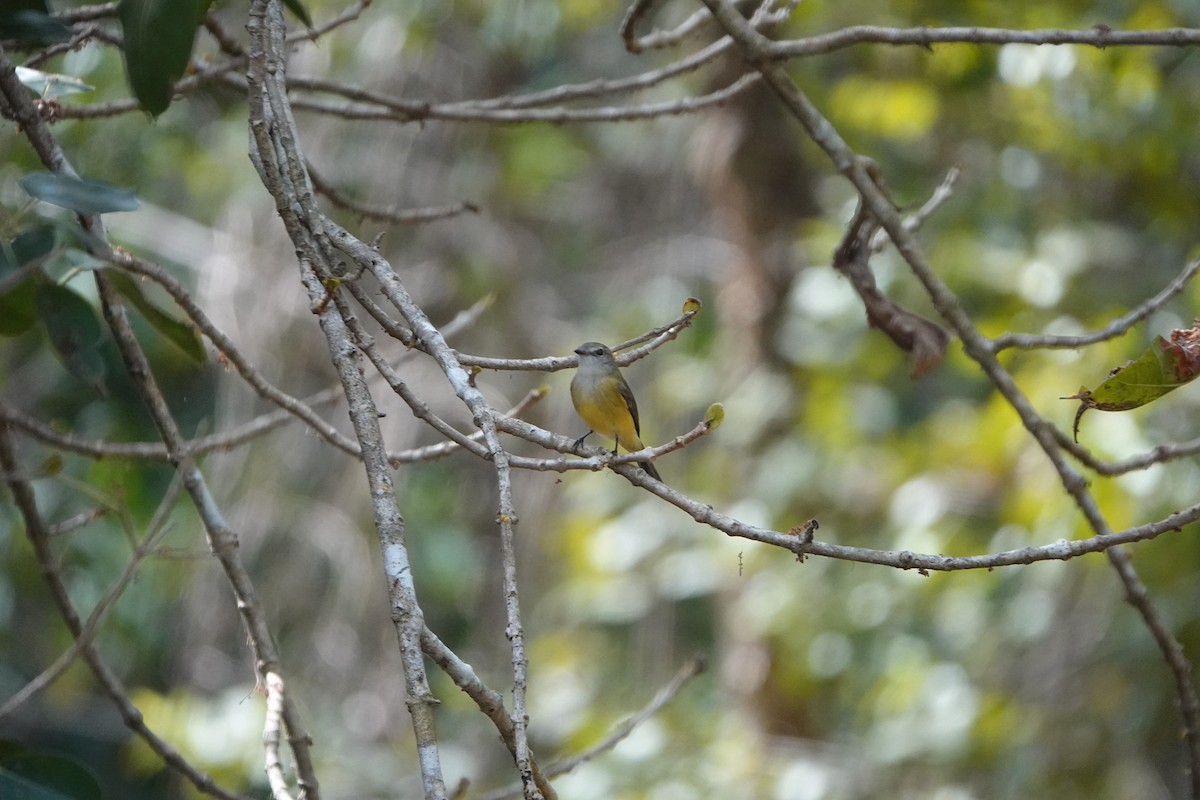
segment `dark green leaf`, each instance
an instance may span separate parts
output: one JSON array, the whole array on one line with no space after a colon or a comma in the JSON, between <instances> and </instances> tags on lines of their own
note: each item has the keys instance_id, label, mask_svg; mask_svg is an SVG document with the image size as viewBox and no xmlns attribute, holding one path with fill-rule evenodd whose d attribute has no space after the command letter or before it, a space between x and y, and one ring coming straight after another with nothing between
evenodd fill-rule
<instances>
[{"instance_id":1,"label":"dark green leaf","mask_svg":"<svg viewBox=\"0 0 1200 800\"><path fill-rule=\"evenodd\" d=\"M21 334L30 329L37 321L36 301L39 278L38 270L33 269L22 279L0 292L0 336L13 336ZM0 246L0 281L44 258L55 250L57 243L56 229L48 225L39 225L20 234L11 241Z\"/></svg>"},{"instance_id":2,"label":"dark green leaf","mask_svg":"<svg viewBox=\"0 0 1200 800\"><path fill-rule=\"evenodd\" d=\"M44 172L26 175L20 182L24 190L37 199L84 214L98 214L119 211L135 210L140 205L136 195L131 192L97 180L78 178Z\"/></svg>"},{"instance_id":3,"label":"dark green leaf","mask_svg":"<svg viewBox=\"0 0 1200 800\"><path fill-rule=\"evenodd\" d=\"M0 39L9 39L38 46L44 46L69 39L72 31L65 23L50 16L47 12L44 3L26 3L26 8L19 10L7 10L0 14ZM16 0L16 5L22 5L21 0Z\"/></svg>"},{"instance_id":4,"label":"dark green leaf","mask_svg":"<svg viewBox=\"0 0 1200 800\"><path fill-rule=\"evenodd\" d=\"M31 274L12 288L0 294L0 336L17 336L27 331L37 322L37 312L36 303L38 292L38 280L36 274Z\"/></svg>"},{"instance_id":5,"label":"dark green leaf","mask_svg":"<svg viewBox=\"0 0 1200 800\"><path fill-rule=\"evenodd\" d=\"M174 82L182 76L188 65L203 4L198 0L121 0L119 14L124 34L124 51L130 87L144 109L154 117L167 110L172 98Z\"/></svg>"},{"instance_id":6,"label":"dark green leaf","mask_svg":"<svg viewBox=\"0 0 1200 800\"><path fill-rule=\"evenodd\" d=\"M5 14L9 14L18 13L26 11L34 11L45 15L49 15L49 8L45 0L5 0Z\"/></svg>"},{"instance_id":7,"label":"dark green leaf","mask_svg":"<svg viewBox=\"0 0 1200 800\"><path fill-rule=\"evenodd\" d=\"M307 27L311 29L313 26L311 18L303 4L298 0L283 0L284 6L302 22Z\"/></svg>"},{"instance_id":8,"label":"dark green leaf","mask_svg":"<svg viewBox=\"0 0 1200 800\"><path fill-rule=\"evenodd\" d=\"M8 800L98 800L103 796L98 781L82 763L64 755L36 751L13 741L0 741L0 796Z\"/></svg>"},{"instance_id":9,"label":"dark green leaf","mask_svg":"<svg viewBox=\"0 0 1200 800\"><path fill-rule=\"evenodd\" d=\"M94 775L80 762L59 754L37 752L22 748L13 748L0 762L0 796L8 800L101 800L103 793Z\"/></svg>"},{"instance_id":10,"label":"dark green leaf","mask_svg":"<svg viewBox=\"0 0 1200 800\"><path fill-rule=\"evenodd\" d=\"M0 795L8 800L74 800L71 797L39 785L35 782L0 767Z\"/></svg>"},{"instance_id":11,"label":"dark green leaf","mask_svg":"<svg viewBox=\"0 0 1200 800\"><path fill-rule=\"evenodd\" d=\"M206 362L206 355L202 339L198 331L191 325L177 320L156 306L145 297L137 283L127 274L113 270L106 273L113 285L140 313L155 330L178 347L191 358L199 363Z\"/></svg>"},{"instance_id":12,"label":"dark green leaf","mask_svg":"<svg viewBox=\"0 0 1200 800\"><path fill-rule=\"evenodd\" d=\"M58 241L56 228L50 225L38 225L19 234L5 246L0 248L0 278L50 254L56 246Z\"/></svg>"},{"instance_id":13,"label":"dark green leaf","mask_svg":"<svg viewBox=\"0 0 1200 800\"><path fill-rule=\"evenodd\" d=\"M36 304L38 315L47 330L53 347L68 371L90 385L98 385L104 377L105 368L99 350L102 334L102 327L91 305L77 293L67 288L51 284L46 284L38 287Z\"/></svg>"}]
</instances>

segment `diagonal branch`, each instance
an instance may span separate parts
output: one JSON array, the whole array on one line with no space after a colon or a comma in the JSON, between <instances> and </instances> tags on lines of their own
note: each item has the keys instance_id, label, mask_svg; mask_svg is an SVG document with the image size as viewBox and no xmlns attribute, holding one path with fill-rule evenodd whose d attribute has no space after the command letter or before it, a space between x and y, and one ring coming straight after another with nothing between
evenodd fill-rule
<instances>
[{"instance_id":1,"label":"diagonal branch","mask_svg":"<svg viewBox=\"0 0 1200 800\"><path fill-rule=\"evenodd\" d=\"M1200 28L1118 31L1102 24L1085 29L1033 29L1023 30L977 27L942 27L897 28L863 25L843 28L833 32L791 41L782 41L763 45L760 52L767 58L778 59L819 55L860 44L914 45L927 48L939 43L1061 45L1088 45L1099 48L1114 46L1192 46L1200 44Z\"/></svg>"},{"instance_id":2,"label":"diagonal branch","mask_svg":"<svg viewBox=\"0 0 1200 800\"><path fill-rule=\"evenodd\" d=\"M9 426L0 422L0 465L17 507L24 521L27 535L32 545L44 578L60 614L78 645L79 654L96 678L102 690L113 703L127 727L140 737L166 765L185 777L199 792L223 800L245 800L220 786L211 776L192 765L176 750L147 726L140 711L131 700L123 683L102 658L92 642L88 640L86 628L71 600L63 580L58 560L51 547L48 529L37 507L32 486L20 477Z\"/></svg>"},{"instance_id":3,"label":"diagonal branch","mask_svg":"<svg viewBox=\"0 0 1200 800\"><path fill-rule=\"evenodd\" d=\"M84 647L91 646L105 618L133 579L144 560L153 553L165 528L167 515L177 499L181 484L181 475L177 472L157 508L143 538L136 546L124 570L92 610L71 647L62 653L55 661L33 680L29 682L0 706L0 720L9 714L37 693L58 679L76 659ZM54 529L47 528L46 535L53 535Z\"/></svg>"},{"instance_id":4,"label":"diagonal branch","mask_svg":"<svg viewBox=\"0 0 1200 800\"><path fill-rule=\"evenodd\" d=\"M1077 348L1114 338L1122 335L1132 327L1150 316L1182 291L1200 268L1200 258L1187 263L1179 274L1157 294L1112 321L1102 329L1086 334L1075 336L1004 333L994 338L993 347L997 351L1008 348L1032 349L1037 348Z\"/></svg>"},{"instance_id":5,"label":"diagonal branch","mask_svg":"<svg viewBox=\"0 0 1200 800\"><path fill-rule=\"evenodd\" d=\"M228 527L198 468L158 387L145 355L132 330L121 298L102 271L94 274L103 312L135 389L147 407L168 451L170 460L183 475L183 484L202 520L210 548L219 561L234 592L255 658L255 668L260 676L279 669L279 657L253 586L238 553L237 535ZM57 173L77 176L15 75L15 68L0 48L0 90L45 167ZM300 785L310 800L319 800L319 790L309 750L309 740L290 695L285 700L285 714ZM90 235L88 247L96 257L107 261L112 253L100 216L80 214L80 223ZM74 633L80 623L68 603L60 606Z\"/></svg>"},{"instance_id":6,"label":"diagonal branch","mask_svg":"<svg viewBox=\"0 0 1200 800\"><path fill-rule=\"evenodd\" d=\"M1055 469L1063 486L1100 541L1107 543L1116 538L1082 477L1069 463L1053 427L1043 419L996 358L996 345L978 330L958 300L933 269L916 240L870 174L866 161L855 153L774 58L777 53L766 39L747 25L728 0L702 0L738 43L745 57L846 178L853 183L865 205L885 229L914 274L923 285L935 308L961 339L965 353L974 360L1013 409ZM1154 625L1155 616L1148 602L1138 607L1175 674L1189 743L1189 757L1194 789L1200 795L1200 721L1190 680L1190 670L1181 670L1173 657L1181 652L1181 645L1160 625ZM1128 567L1126 555L1110 552L1108 558L1134 600L1138 593L1130 590L1140 585ZM1194 507L1183 514L1176 526L1197 518L1200 508ZM1108 32L1093 29L1092 34L1103 37ZM1200 43L1200 31L1195 31L1195 41Z\"/></svg>"},{"instance_id":7,"label":"diagonal branch","mask_svg":"<svg viewBox=\"0 0 1200 800\"><path fill-rule=\"evenodd\" d=\"M614 748L631 734L637 727L656 714L676 697L681 690L705 669L704 659L697 656L688 660L665 686L659 690L647 705L615 727L604 739L586 750L571 757L554 762L546 768L547 774L553 776L569 773L579 766ZM503 800L520 794L521 786L513 785L482 795L476 800Z\"/></svg>"},{"instance_id":8,"label":"diagonal branch","mask_svg":"<svg viewBox=\"0 0 1200 800\"><path fill-rule=\"evenodd\" d=\"M406 699L416 740L424 794L427 800L444 800L446 795L433 712L437 702L429 686L420 644L424 624L405 542L405 524L399 509L379 423L379 414L357 359L355 346L343 319L329 299L325 280L336 262L325 231L327 221L319 214L297 143L297 133L284 83L286 72L283 17L278 1L254 0L250 15L250 122L253 161L265 186L275 199L277 210L297 250L302 281L326 337L329 352L349 405L349 413L362 453L382 555L404 674Z\"/></svg>"},{"instance_id":9,"label":"diagonal branch","mask_svg":"<svg viewBox=\"0 0 1200 800\"><path fill-rule=\"evenodd\" d=\"M1180 643L1169 630L1150 599L1148 590L1133 568L1130 557L1123 548L1114 548L1106 552L1109 560L1125 588L1127 601L1137 610L1152 635L1172 673L1174 680L1180 713L1184 721L1184 732L1189 752L1189 775L1193 798L1200 798L1200 705L1192 678L1192 667Z\"/></svg>"}]
</instances>

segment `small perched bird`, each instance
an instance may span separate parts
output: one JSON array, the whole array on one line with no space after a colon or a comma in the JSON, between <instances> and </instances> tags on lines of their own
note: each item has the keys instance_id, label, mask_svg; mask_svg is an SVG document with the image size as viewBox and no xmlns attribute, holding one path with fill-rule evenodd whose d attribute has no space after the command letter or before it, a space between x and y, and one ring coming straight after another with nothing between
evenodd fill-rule
<instances>
[{"instance_id":1,"label":"small perched bird","mask_svg":"<svg viewBox=\"0 0 1200 800\"><path fill-rule=\"evenodd\" d=\"M574 446L579 447L589 434L596 433L614 439L613 455L619 446L630 452L643 449L637 404L631 389L621 373L609 348L599 342L587 342L574 349L579 358L578 368L570 387L572 402L577 412L591 430L577 441ZM657 480L663 480L651 461L636 462L651 476Z\"/></svg>"}]
</instances>

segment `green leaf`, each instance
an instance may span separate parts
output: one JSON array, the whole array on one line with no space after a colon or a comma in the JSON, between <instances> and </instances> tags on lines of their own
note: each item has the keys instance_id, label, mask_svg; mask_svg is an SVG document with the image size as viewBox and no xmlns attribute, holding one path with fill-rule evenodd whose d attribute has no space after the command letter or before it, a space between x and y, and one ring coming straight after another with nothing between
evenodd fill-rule
<instances>
[{"instance_id":1,"label":"green leaf","mask_svg":"<svg viewBox=\"0 0 1200 800\"><path fill-rule=\"evenodd\" d=\"M75 77L56 73L49 73L17 65L16 70L18 78L23 85L44 98L53 98L68 95L93 91L95 87Z\"/></svg>"},{"instance_id":2,"label":"green leaf","mask_svg":"<svg viewBox=\"0 0 1200 800\"><path fill-rule=\"evenodd\" d=\"M69 796L42 786L15 773L0 767L0 796L12 800L75 800Z\"/></svg>"},{"instance_id":3,"label":"green leaf","mask_svg":"<svg viewBox=\"0 0 1200 800\"><path fill-rule=\"evenodd\" d=\"M36 306L39 317L46 328L55 351L69 372L90 385L99 387L105 374L105 365L99 351L103 330L94 310L86 300L70 289L52 284L38 286Z\"/></svg>"},{"instance_id":4,"label":"green leaf","mask_svg":"<svg viewBox=\"0 0 1200 800\"><path fill-rule=\"evenodd\" d=\"M121 0L119 14L124 34L124 52L128 79L132 91L145 110L156 117L170 106L174 83L184 74L190 59L196 31L206 4L197 0Z\"/></svg>"},{"instance_id":5,"label":"green leaf","mask_svg":"<svg viewBox=\"0 0 1200 800\"><path fill-rule=\"evenodd\" d=\"M45 0L6 0L5 4L6 8L4 15L9 15L29 11L34 11L45 15L49 15L49 8Z\"/></svg>"},{"instance_id":6,"label":"green leaf","mask_svg":"<svg viewBox=\"0 0 1200 800\"><path fill-rule=\"evenodd\" d=\"M106 273L113 286L129 301L158 333L181 349L184 353L197 362L202 364L206 362L206 354L202 338L197 330L190 324L177 320L156 306L145 297L137 283L129 275L112 269Z\"/></svg>"},{"instance_id":7,"label":"green leaf","mask_svg":"<svg viewBox=\"0 0 1200 800\"><path fill-rule=\"evenodd\" d=\"M284 6L303 23L307 28L312 29L313 25L311 18L300 0L283 0Z\"/></svg>"},{"instance_id":8,"label":"green leaf","mask_svg":"<svg viewBox=\"0 0 1200 800\"><path fill-rule=\"evenodd\" d=\"M713 403L707 409L705 415L705 422L710 429L716 429L723 421L726 414L722 403Z\"/></svg>"},{"instance_id":9,"label":"green leaf","mask_svg":"<svg viewBox=\"0 0 1200 800\"><path fill-rule=\"evenodd\" d=\"M14 287L0 294L0 336L16 336L24 333L34 326L37 320L36 302L38 291L38 282L36 274L31 273Z\"/></svg>"},{"instance_id":10,"label":"green leaf","mask_svg":"<svg viewBox=\"0 0 1200 800\"><path fill-rule=\"evenodd\" d=\"M55 227L51 225L38 225L19 234L10 242L0 247L0 278L49 255L57 246L58 236Z\"/></svg>"},{"instance_id":11,"label":"green leaf","mask_svg":"<svg viewBox=\"0 0 1200 800\"><path fill-rule=\"evenodd\" d=\"M1152 345L1136 359L1112 370L1106 379L1094 391L1083 388L1076 394L1062 399L1076 399L1082 401L1075 420L1075 432L1077 437L1080 419L1085 411L1092 408L1103 411L1125 411L1144 405L1195 379L1200 373L1200 328L1194 324L1193 328L1173 330L1169 341L1158 335Z\"/></svg>"},{"instance_id":12,"label":"green leaf","mask_svg":"<svg viewBox=\"0 0 1200 800\"><path fill-rule=\"evenodd\" d=\"M5 0L5 9L0 14L0 39L12 40L36 46L44 46L68 40L71 34L71 28L63 22L50 16L48 8L43 0Z\"/></svg>"},{"instance_id":13,"label":"green leaf","mask_svg":"<svg viewBox=\"0 0 1200 800\"><path fill-rule=\"evenodd\" d=\"M98 180L79 178L46 172L25 175L20 181L22 188L32 196L42 201L84 214L99 214L117 211L129 211L138 208L139 202L135 194L129 191Z\"/></svg>"},{"instance_id":14,"label":"green leaf","mask_svg":"<svg viewBox=\"0 0 1200 800\"><path fill-rule=\"evenodd\" d=\"M0 292L0 336L16 336L28 331L37 321L36 301L41 277L39 270L34 269L16 283ZM57 243L57 234L53 226L41 225L21 233L11 241L0 246L0 281L44 258L55 250Z\"/></svg>"},{"instance_id":15,"label":"green leaf","mask_svg":"<svg viewBox=\"0 0 1200 800\"><path fill-rule=\"evenodd\" d=\"M85 765L75 759L55 753L35 751L14 742L1 742L0 747L0 796L8 800L102 800L103 793L97 779Z\"/></svg>"}]
</instances>

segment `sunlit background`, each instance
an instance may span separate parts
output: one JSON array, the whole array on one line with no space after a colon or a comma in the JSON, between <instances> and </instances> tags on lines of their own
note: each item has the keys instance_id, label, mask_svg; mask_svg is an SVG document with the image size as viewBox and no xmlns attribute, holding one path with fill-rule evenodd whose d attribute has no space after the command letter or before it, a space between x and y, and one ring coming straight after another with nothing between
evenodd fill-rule
<instances>
[{"instance_id":1,"label":"sunlit background","mask_svg":"<svg viewBox=\"0 0 1200 800\"><path fill-rule=\"evenodd\" d=\"M1042 452L958 345L924 378L886 336L868 327L860 301L829 263L856 206L853 191L764 88L702 113L620 123L521 124L360 122L298 109L302 149L323 179L361 202L398 209L471 201L479 212L411 228L334 215L366 241L385 231L380 249L436 323L490 296L492 305L450 343L464 353L515 358L567 354L583 340L617 343L676 317L688 295L705 302L694 327L625 372L639 397L644 438L655 445L692 428L712 402L725 404L726 422L708 438L656 462L668 484L743 521L785 530L816 516L823 541L964 556L1090 535ZM1185 754L1171 675L1102 555L982 572L931 575L792 555L710 530L609 471L518 474L520 589L530 660L530 734L542 764L592 747L699 653L709 669L621 744L555 781L564 799L830 798L1183 798ZM1100 327L1162 289L1194 254L1200 208L1200 62L1194 48L861 45L790 63L790 74L856 150L877 160L897 205L915 210L956 166L962 177L919 235L933 264L982 331L1078 333ZM326 798L417 796L419 786L397 650L361 467L296 422L244 447L207 456L202 466L240 540L312 737ZM139 113L55 124L53 131L80 172L137 191L143 208L106 219L113 239L175 273L270 381L301 398L337 382L283 230L249 160L245 100L232 86L210 85L178 101L155 123ZM374 2L358 22L296 50L290 74L323 77L414 100L463 101L646 72L710 40L709 32L673 51L628 55L616 31L625 7L610 1ZM226 785L265 798L261 740L263 702L233 601L189 506L178 504L160 557L144 564L98 639L151 726ZM495 689L512 686L501 589L494 472L461 453L395 472L418 589L429 625ZM129 733L79 664L0 725L0 738L71 755L95 772L111 798L195 796ZM1200 25L1200 11L1185 3L805 2L776 36L796 38L853 24L1141 29ZM107 398L73 379L31 334L0 342L0 390L6 403L82 437L148 442L155 435L111 348ZM0 696L9 697L68 646L11 502L0 503ZM1077 406L1065 399L1196 315L1200 287L1192 287L1125 337L1078 351L1006 352L1002 359L1039 412L1069 430ZM102 505L125 509L135 530L145 527L172 474L165 466L67 455L61 474L35 483L42 512L54 522ZM144 344L187 432L214 433L271 410L211 353L202 369L144 327ZM516 776L493 728L447 678L434 680L446 778L487 792ZM1187 530L1133 547L1134 565L1190 657L1200 654L1199 545ZM1138 412L1085 415L1079 441L1110 459L1197 436L1200 393L1187 387ZM1148 522L1196 501L1200 474L1190 458L1115 479L1095 478L1091 487L1114 528ZM57 541L75 603L88 611L124 567L131 549L116 511ZM494 406L507 409L540 384L552 389L528 418L571 437L584 433L565 392L571 374L483 373L478 383ZM118 52L92 45L43 65L97 87L64 103L103 103L128 96ZM7 238L36 215L16 181L39 165L9 122L0 141L0 226ZM696 73L606 105L660 102L726 86L744 67L732 56ZM399 367L409 385L464 431L471 420L428 359L413 355ZM927 297L892 250L871 261L881 290L908 309L933 316ZM438 440L378 384L392 450ZM680 21L697 6L675 1L653 9L660 26ZM244 37L245 3L215 10L228 29ZM34 469L52 450L22 436L21 462ZM318 22L341 10L332 0L308 0ZM347 432L344 403L325 412ZM198 58L220 58L202 32ZM88 274L69 285L94 298Z\"/></svg>"}]
</instances>

